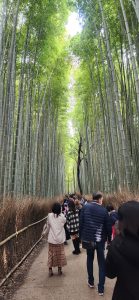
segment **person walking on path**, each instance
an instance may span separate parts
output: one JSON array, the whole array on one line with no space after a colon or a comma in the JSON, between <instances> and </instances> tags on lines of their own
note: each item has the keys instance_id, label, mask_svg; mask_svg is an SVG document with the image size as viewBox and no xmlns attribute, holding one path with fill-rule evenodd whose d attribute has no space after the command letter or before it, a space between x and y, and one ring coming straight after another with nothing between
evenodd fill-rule
<instances>
[{"instance_id":1,"label":"person walking on path","mask_svg":"<svg viewBox=\"0 0 139 300\"><path fill-rule=\"evenodd\" d=\"M99 275L98 292L100 296L103 296L104 292L105 276L105 258L104 253L105 243L107 239L110 244L111 240L111 225L108 213L106 209L102 206L103 198L102 193L98 192L93 194L93 201L89 203L88 203L82 208L80 216L80 239L87 245L88 243L88 246L86 246L87 256L87 264L88 280L88 284L90 288L94 288L94 280L93 267L94 255L96 249L99 271Z\"/></svg>"},{"instance_id":2,"label":"person walking on path","mask_svg":"<svg viewBox=\"0 0 139 300\"><path fill-rule=\"evenodd\" d=\"M68 245L68 242L67 241L71 239L70 234L67 228L67 224L65 222L64 226L66 239L64 243L64 245ZM68 211L69 207L68 209L68 204L66 200L64 200L64 202L62 206L62 213L64 214L65 218L66 218Z\"/></svg>"},{"instance_id":3,"label":"person walking on path","mask_svg":"<svg viewBox=\"0 0 139 300\"><path fill-rule=\"evenodd\" d=\"M112 300L124 300L122 299L131 300L139 300L139 202L133 200L123 204L118 211L119 226L120 234L115 237L110 246L109 249L106 260L106 276L112 279L117 277L117 281L114 290Z\"/></svg>"},{"instance_id":4,"label":"person walking on path","mask_svg":"<svg viewBox=\"0 0 139 300\"><path fill-rule=\"evenodd\" d=\"M62 267L66 265L67 263L64 249L65 235L64 224L66 223L66 219L62 213L61 212L61 207L60 203L54 203L52 208L52 212L48 214L47 223L47 225L42 234L43 235L48 233L48 246L49 244L48 253L48 262L49 272L49 276L53 276L53 272L52 268L54 267L58 267L58 274L61 275L62 273Z\"/></svg>"},{"instance_id":5,"label":"person walking on path","mask_svg":"<svg viewBox=\"0 0 139 300\"><path fill-rule=\"evenodd\" d=\"M118 212L114 209L113 205L109 204L111 205L108 205L106 206L108 213L110 217L112 229L112 239L114 239L116 235L116 229L118 218Z\"/></svg>"},{"instance_id":6,"label":"person walking on path","mask_svg":"<svg viewBox=\"0 0 139 300\"><path fill-rule=\"evenodd\" d=\"M67 214L67 226L71 236L74 247L74 251L72 253L76 255L80 254L80 247L79 230L79 209L77 209L73 200L72 199L69 203L69 210Z\"/></svg>"}]
</instances>

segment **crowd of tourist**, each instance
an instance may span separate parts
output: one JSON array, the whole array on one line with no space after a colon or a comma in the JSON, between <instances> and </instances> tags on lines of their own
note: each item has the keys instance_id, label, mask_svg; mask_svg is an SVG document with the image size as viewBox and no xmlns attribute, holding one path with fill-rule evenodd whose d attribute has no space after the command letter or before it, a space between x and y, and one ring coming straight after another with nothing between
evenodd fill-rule
<instances>
[{"instance_id":1,"label":"crowd of tourist","mask_svg":"<svg viewBox=\"0 0 139 300\"><path fill-rule=\"evenodd\" d=\"M58 274L62 276L62 267L67 264L65 253L64 245L68 244L68 240L71 239L73 244L73 255L80 255L82 248L86 249L87 261L88 287L95 288L94 279L94 270L93 266L95 250L96 251L98 264L99 280L97 287L98 293L102 297L104 294L105 280L106 276L110 278L117 278L116 284L113 293L112 300L138 300L139 267L139 202L132 200L121 205L117 212L111 204L105 207L103 203L103 195L100 191L96 193L93 193L91 201L87 201L84 197L79 196L75 194L66 195L62 204L57 202L53 204L52 210L48 215L47 224L43 231L43 235L48 233L48 243L49 247L48 252L48 258L49 276L53 276L53 268L58 266ZM105 249L109 250L105 256Z\"/></svg>"}]
</instances>

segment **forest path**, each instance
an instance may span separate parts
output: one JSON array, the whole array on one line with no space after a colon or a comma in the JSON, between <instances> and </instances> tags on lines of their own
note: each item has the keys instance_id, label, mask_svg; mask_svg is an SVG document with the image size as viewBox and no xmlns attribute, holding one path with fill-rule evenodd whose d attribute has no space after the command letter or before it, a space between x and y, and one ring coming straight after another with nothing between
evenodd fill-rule
<instances>
[{"instance_id":1,"label":"forest path","mask_svg":"<svg viewBox=\"0 0 139 300\"><path fill-rule=\"evenodd\" d=\"M66 253L68 265L63 268L63 275L58 277L57 272L57 267L54 271L54 276L49 278L48 276L47 257L47 253L48 249L47 245L43 248L41 252L32 265L26 278L23 285L18 289L12 299L13 300L70 300L68 299L77 300L97 300L102 298L104 300L111 300L112 293L115 280L106 279L105 292L104 297L99 296L97 292L97 288L93 289L89 288L87 284L86 261L86 252L82 249L82 253L77 256L72 254L72 243L70 240L69 245L65 246ZM98 271L96 262L95 258L95 283L97 286L98 275Z\"/></svg>"}]
</instances>

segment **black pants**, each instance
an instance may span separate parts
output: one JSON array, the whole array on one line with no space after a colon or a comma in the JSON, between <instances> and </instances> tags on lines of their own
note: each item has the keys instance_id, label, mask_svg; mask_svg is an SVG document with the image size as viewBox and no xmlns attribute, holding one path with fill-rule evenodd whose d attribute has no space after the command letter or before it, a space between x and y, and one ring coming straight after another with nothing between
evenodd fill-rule
<instances>
[{"instance_id":1,"label":"black pants","mask_svg":"<svg viewBox=\"0 0 139 300\"><path fill-rule=\"evenodd\" d=\"M66 223L64 226L66 238L66 240L70 240L71 239L70 234L67 228Z\"/></svg>"},{"instance_id":2,"label":"black pants","mask_svg":"<svg viewBox=\"0 0 139 300\"><path fill-rule=\"evenodd\" d=\"M99 277L98 290L101 294L102 293L104 292L105 274L105 264L104 249L105 243L103 242L96 242L96 248L97 256L99 271ZM87 263L88 279L89 283L93 285L94 284L94 280L93 267L94 255L95 249L88 249L87 252Z\"/></svg>"},{"instance_id":3,"label":"black pants","mask_svg":"<svg viewBox=\"0 0 139 300\"><path fill-rule=\"evenodd\" d=\"M73 240L72 239L75 251L75 253L78 253L76 254L80 253L80 246L79 248L80 244L80 240L81 239L77 238Z\"/></svg>"}]
</instances>

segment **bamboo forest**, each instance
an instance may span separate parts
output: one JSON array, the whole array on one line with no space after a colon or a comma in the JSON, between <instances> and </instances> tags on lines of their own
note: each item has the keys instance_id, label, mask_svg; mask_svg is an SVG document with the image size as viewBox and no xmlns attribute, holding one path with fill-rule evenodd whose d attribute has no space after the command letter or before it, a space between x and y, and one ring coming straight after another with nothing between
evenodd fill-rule
<instances>
[{"instance_id":1,"label":"bamboo forest","mask_svg":"<svg viewBox=\"0 0 139 300\"><path fill-rule=\"evenodd\" d=\"M42 197L51 197L69 192L77 191L83 194L88 194L95 190L100 190L107 193L126 189L130 191L138 191L139 187L139 0L14 0L0 0L0 195L26 195ZM68 29L69 20L71 20L72 34Z\"/></svg>"}]
</instances>

